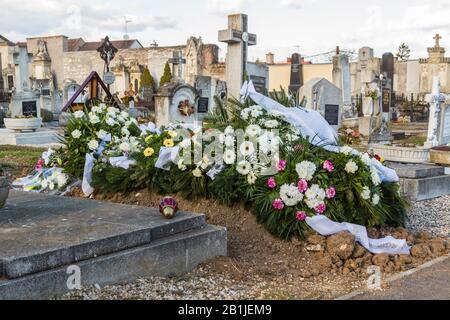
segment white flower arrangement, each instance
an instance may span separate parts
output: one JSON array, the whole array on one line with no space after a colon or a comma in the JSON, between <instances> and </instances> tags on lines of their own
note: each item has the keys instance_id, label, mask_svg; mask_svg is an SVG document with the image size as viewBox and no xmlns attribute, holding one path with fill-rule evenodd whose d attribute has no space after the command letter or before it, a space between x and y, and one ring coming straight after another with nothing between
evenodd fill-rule
<instances>
[{"instance_id":1,"label":"white flower arrangement","mask_svg":"<svg viewBox=\"0 0 450 320\"><path fill-rule=\"evenodd\" d=\"M73 114L74 117L78 119L83 117L85 114L83 111L75 111Z\"/></svg>"},{"instance_id":2,"label":"white flower arrangement","mask_svg":"<svg viewBox=\"0 0 450 320\"><path fill-rule=\"evenodd\" d=\"M381 184L381 180L377 171L374 167L371 167L370 170L371 174L371 178L372 182L375 186L377 186Z\"/></svg>"},{"instance_id":3,"label":"white flower arrangement","mask_svg":"<svg viewBox=\"0 0 450 320\"><path fill-rule=\"evenodd\" d=\"M235 150L228 149L224 151L223 159L224 163L229 165L234 164L234 163L236 159L236 155L234 151Z\"/></svg>"},{"instance_id":4,"label":"white flower arrangement","mask_svg":"<svg viewBox=\"0 0 450 320\"><path fill-rule=\"evenodd\" d=\"M246 175L250 173L252 167L251 166L250 162L249 162L245 160L241 160L237 165L236 170L242 175Z\"/></svg>"},{"instance_id":5,"label":"white flower arrangement","mask_svg":"<svg viewBox=\"0 0 450 320\"><path fill-rule=\"evenodd\" d=\"M363 153L360 157L361 161L367 166L370 166L371 164L371 158L369 154L365 153Z\"/></svg>"},{"instance_id":6,"label":"white flower arrangement","mask_svg":"<svg viewBox=\"0 0 450 320\"><path fill-rule=\"evenodd\" d=\"M239 150L242 155L246 157L252 155L255 151L255 149L253 143L250 141L244 141L240 146Z\"/></svg>"},{"instance_id":7,"label":"white flower arrangement","mask_svg":"<svg viewBox=\"0 0 450 320\"><path fill-rule=\"evenodd\" d=\"M371 194L370 190L366 185L365 187L364 185L363 190L361 194L362 199L367 200L369 200L371 198Z\"/></svg>"},{"instance_id":8,"label":"white flower arrangement","mask_svg":"<svg viewBox=\"0 0 450 320\"><path fill-rule=\"evenodd\" d=\"M378 205L380 200L380 196L376 193L372 196L372 203L374 206Z\"/></svg>"},{"instance_id":9,"label":"white flower arrangement","mask_svg":"<svg viewBox=\"0 0 450 320\"><path fill-rule=\"evenodd\" d=\"M197 168L192 171L193 176L198 178L202 176L203 174L199 167L195 167Z\"/></svg>"},{"instance_id":10,"label":"white flower arrangement","mask_svg":"<svg viewBox=\"0 0 450 320\"><path fill-rule=\"evenodd\" d=\"M71 134L74 139L78 139L80 138L82 134L80 130L76 129L74 130L73 130Z\"/></svg>"},{"instance_id":11,"label":"white flower arrangement","mask_svg":"<svg viewBox=\"0 0 450 320\"><path fill-rule=\"evenodd\" d=\"M227 135L233 135L234 133L234 128L231 126L227 126L224 131L224 134Z\"/></svg>"},{"instance_id":12,"label":"white flower arrangement","mask_svg":"<svg viewBox=\"0 0 450 320\"><path fill-rule=\"evenodd\" d=\"M247 176L247 183L250 185L256 184L255 183L257 179L257 175L252 171L250 171L250 172Z\"/></svg>"},{"instance_id":13,"label":"white flower arrangement","mask_svg":"<svg viewBox=\"0 0 450 320\"><path fill-rule=\"evenodd\" d=\"M261 131L261 130L260 126L253 124L247 127L245 131L247 135L249 135L251 137L255 137L260 135Z\"/></svg>"},{"instance_id":14,"label":"white flower arrangement","mask_svg":"<svg viewBox=\"0 0 450 320\"><path fill-rule=\"evenodd\" d=\"M315 164L309 161L303 161L300 163L296 164L296 171L300 179L304 179L308 181L312 179L315 172L317 168Z\"/></svg>"},{"instance_id":15,"label":"white flower arrangement","mask_svg":"<svg viewBox=\"0 0 450 320\"><path fill-rule=\"evenodd\" d=\"M266 121L264 125L265 125L266 128L271 128L269 129L277 128L279 126L279 122L276 120L269 120L267 121Z\"/></svg>"},{"instance_id":16,"label":"white flower arrangement","mask_svg":"<svg viewBox=\"0 0 450 320\"><path fill-rule=\"evenodd\" d=\"M285 184L281 186L280 191L280 198L282 199L286 206L294 206L296 205L303 200L304 195L300 192L299 191L297 186L293 184Z\"/></svg>"},{"instance_id":17,"label":"white flower arrangement","mask_svg":"<svg viewBox=\"0 0 450 320\"><path fill-rule=\"evenodd\" d=\"M358 166L357 165L353 160L349 160L346 165L344 169L347 173L353 174L358 170Z\"/></svg>"},{"instance_id":18,"label":"white flower arrangement","mask_svg":"<svg viewBox=\"0 0 450 320\"><path fill-rule=\"evenodd\" d=\"M326 196L326 193L324 189L320 188L320 186L316 184L312 184L305 193L306 198L305 202L309 208L313 209L317 207L319 205L324 203L324 200Z\"/></svg>"},{"instance_id":19,"label":"white flower arrangement","mask_svg":"<svg viewBox=\"0 0 450 320\"><path fill-rule=\"evenodd\" d=\"M92 151L93 151L97 150L99 145L98 141L93 139L94 140L90 140L88 144L88 148Z\"/></svg>"},{"instance_id":20,"label":"white flower arrangement","mask_svg":"<svg viewBox=\"0 0 450 320\"><path fill-rule=\"evenodd\" d=\"M341 153L342 153L346 155L351 155L354 151L354 149L348 146L344 146L340 148Z\"/></svg>"},{"instance_id":21,"label":"white flower arrangement","mask_svg":"<svg viewBox=\"0 0 450 320\"><path fill-rule=\"evenodd\" d=\"M96 133L96 134L99 139L102 140L106 138L108 134L109 133L102 129L100 130Z\"/></svg>"},{"instance_id":22,"label":"white flower arrangement","mask_svg":"<svg viewBox=\"0 0 450 320\"><path fill-rule=\"evenodd\" d=\"M107 125L112 126L116 125L117 123L112 117L108 116L106 120Z\"/></svg>"},{"instance_id":23,"label":"white flower arrangement","mask_svg":"<svg viewBox=\"0 0 450 320\"><path fill-rule=\"evenodd\" d=\"M187 167L183 162L183 159L179 159L178 164L177 162L178 169L182 170L180 171L184 171L188 168Z\"/></svg>"}]
</instances>

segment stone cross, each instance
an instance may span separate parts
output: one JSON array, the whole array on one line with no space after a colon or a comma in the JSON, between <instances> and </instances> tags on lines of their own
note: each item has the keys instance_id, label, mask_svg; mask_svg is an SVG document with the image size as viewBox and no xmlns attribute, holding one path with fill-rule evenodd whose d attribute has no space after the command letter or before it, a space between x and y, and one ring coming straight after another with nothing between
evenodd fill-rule
<instances>
[{"instance_id":1,"label":"stone cross","mask_svg":"<svg viewBox=\"0 0 450 320\"><path fill-rule=\"evenodd\" d=\"M289 91L296 96L297 96L299 90L302 85L303 87L303 80L302 59L299 53L293 53L291 59L291 67L290 80Z\"/></svg>"},{"instance_id":2,"label":"stone cross","mask_svg":"<svg viewBox=\"0 0 450 320\"><path fill-rule=\"evenodd\" d=\"M241 88L244 78L247 74L248 46L256 45L256 35L254 34L248 33L248 15L243 14L228 15L228 29L222 30L219 31L218 36L219 41L227 43L226 68L226 75L228 91L228 95L239 98Z\"/></svg>"},{"instance_id":3,"label":"stone cross","mask_svg":"<svg viewBox=\"0 0 450 320\"><path fill-rule=\"evenodd\" d=\"M437 76L433 77L432 93L426 96L426 100L430 103L430 110L428 128L427 141L425 144L426 147L433 147L439 145L439 130L440 126L441 114L442 110L441 105L445 101L445 97L440 91L440 78Z\"/></svg>"},{"instance_id":4,"label":"stone cross","mask_svg":"<svg viewBox=\"0 0 450 320\"><path fill-rule=\"evenodd\" d=\"M436 34L435 37L432 38L435 39L435 47L440 47L440 43L439 42L441 38L442 40L442 37L438 34Z\"/></svg>"},{"instance_id":5,"label":"stone cross","mask_svg":"<svg viewBox=\"0 0 450 320\"><path fill-rule=\"evenodd\" d=\"M186 64L186 59L182 57L182 52L180 51L174 51L173 54L173 58L170 58L169 61L173 66L173 71L175 71L175 67L178 66L177 77L181 79L182 77L182 65L185 64ZM175 72L172 73L175 75Z\"/></svg>"}]
</instances>

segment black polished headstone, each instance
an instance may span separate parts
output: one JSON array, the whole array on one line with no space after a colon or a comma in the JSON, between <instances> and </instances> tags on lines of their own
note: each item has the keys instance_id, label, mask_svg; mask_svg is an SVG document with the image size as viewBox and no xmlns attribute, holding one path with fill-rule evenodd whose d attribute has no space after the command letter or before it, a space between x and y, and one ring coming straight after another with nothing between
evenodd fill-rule
<instances>
[{"instance_id":1,"label":"black polished headstone","mask_svg":"<svg viewBox=\"0 0 450 320\"><path fill-rule=\"evenodd\" d=\"M28 117L37 117L37 102L35 101L23 101L22 104L22 115Z\"/></svg>"},{"instance_id":2,"label":"black polished headstone","mask_svg":"<svg viewBox=\"0 0 450 320\"><path fill-rule=\"evenodd\" d=\"M303 86L303 73L300 54L296 53L293 53L291 59L291 69L290 80L289 91L295 94L297 94L301 86Z\"/></svg>"},{"instance_id":3,"label":"black polished headstone","mask_svg":"<svg viewBox=\"0 0 450 320\"><path fill-rule=\"evenodd\" d=\"M394 65L394 56L391 52L387 52L382 55L381 72L387 77L387 85L383 87L382 107L382 111L386 113L395 114L395 110L391 110L391 107L396 104L392 101L394 97L393 90Z\"/></svg>"},{"instance_id":4,"label":"black polished headstone","mask_svg":"<svg viewBox=\"0 0 450 320\"><path fill-rule=\"evenodd\" d=\"M324 117L325 119L329 124L330 125L338 125L339 123L339 105L337 105L325 104L325 113Z\"/></svg>"}]
</instances>

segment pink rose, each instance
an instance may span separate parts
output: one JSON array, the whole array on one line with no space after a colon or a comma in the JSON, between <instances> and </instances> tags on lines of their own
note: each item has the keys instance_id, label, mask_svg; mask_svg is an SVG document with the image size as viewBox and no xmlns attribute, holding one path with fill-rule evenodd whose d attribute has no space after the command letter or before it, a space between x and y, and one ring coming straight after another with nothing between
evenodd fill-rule
<instances>
[{"instance_id":1,"label":"pink rose","mask_svg":"<svg viewBox=\"0 0 450 320\"><path fill-rule=\"evenodd\" d=\"M323 169L327 170L328 172L332 172L334 170L334 166L332 162L328 160L326 160L323 164Z\"/></svg>"},{"instance_id":2,"label":"pink rose","mask_svg":"<svg viewBox=\"0 0 450 320\"><path fill-rule=\"evenodd\" d=\"M283 199L278 198L274 200L272 204L273 208L279 211L283 210L284 206L284 204L282 200Z\"/></svg>"},{"instance_id":3,"label":"pink rose","mask_svg":"<svg viewBox=\"0 0 450 320\"><path fill-rule=\"evenodd\" d=\"M296 219L299 221L303 221L305 220L307 216L305 211L298 211L296 214Z\"/></svg>"},{"instance_id":4,"label":"pink rose","mask_svg":"<svg viewBox=\"0 0 450 320\"><path fill-rule=\"evenodd\" d=\"M285 161L287 160L279 160L277 166L278 171L284 171L286 167L287 162Z\"/></svg>"},{"instance_id":5,"label":"pink rose","mask_svg":"<svg viewBox=\"0 0 450 320\"><path fill-rule=\"evenodd\" d=\"M35 167L36 170L40 171L43 167L45 163L43 159L39 159L36 164Z\"/></svg>"},{"instance_id":6,"label":"pink rose","mask_svg":"<svg viewBox=\"0 0 450 320\"><path fill-rule=\"evenodd\" d=\"M270 177L267 181L267 185L270 189L274 189L277 186L276 181L274 177Z\"/></svg>"},{"instance_id":7,"label":"pink rose","mask_svg":"<svg viewBox=\"0 0 450 320\"><path fill-rule=\"evenodd\" d=\"M320 203L322 204L317 205L314 209L317 214L322 214L324 213L326 209L326 205L324 203Z\"/></svg>"},{"instance_id":8,"label":"pink rose","mask_svg":"<svg viewBox=\"0 0 450 320\"><path fill-rule=\"evenodd\" d=\"M336 189L333 187L331 187L326 190L326 195L327 199L331 199L335 197L336 193Z\"/></svg>"},{"instance_id":9,"label":"pink rose","mask_svg":"<svg viewBox=\"0 0 450 320\"><path fill-rule=\"evenodd\" d=\"M304 179L302 179L298 181L298 188L299 192L303 193L304 192L308 190L308 182Z\"/></svg>"}]
</instances>

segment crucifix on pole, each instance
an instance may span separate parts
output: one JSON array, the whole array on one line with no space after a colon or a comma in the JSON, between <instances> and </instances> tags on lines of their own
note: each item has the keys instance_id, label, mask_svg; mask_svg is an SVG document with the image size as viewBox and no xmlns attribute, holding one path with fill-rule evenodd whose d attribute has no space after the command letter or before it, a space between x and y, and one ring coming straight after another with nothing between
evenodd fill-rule
<instances>
[{"instance_id":1,"label":"crucifix on pole","mask_svg":"<svg viewBox=\"0 0 450 320\"><path fill-rule=\"evenodd\" d=\"M255 34L248 33L248 16L244 14L228 15L228 29L220 30L218 35L219 41L227 43L226 68L226 73L228 94L235 97L239 98L240 91L244 78L247 74L248 46L255 45L257 38Z\"/></svg>"},{"instance_id":2,"label":"crucifix on pole","mask_svg":"<svg viewBox=\"0 0 450 320\"><path fill-rule=\"evenodd\" d=\"M110 88L110 83L111 85L114 81L114 74L110 73L110 68L109 66L111 61L114 59L115 55L118 51L118 49L114 47L110 40L108 36L106 36L101 45L97 50L100 54L101 59L103 60L105 64L104 69L105 73L104 74L104 82L107 83L108 89L109 90Z\"/></svg>"}]
</instances>

